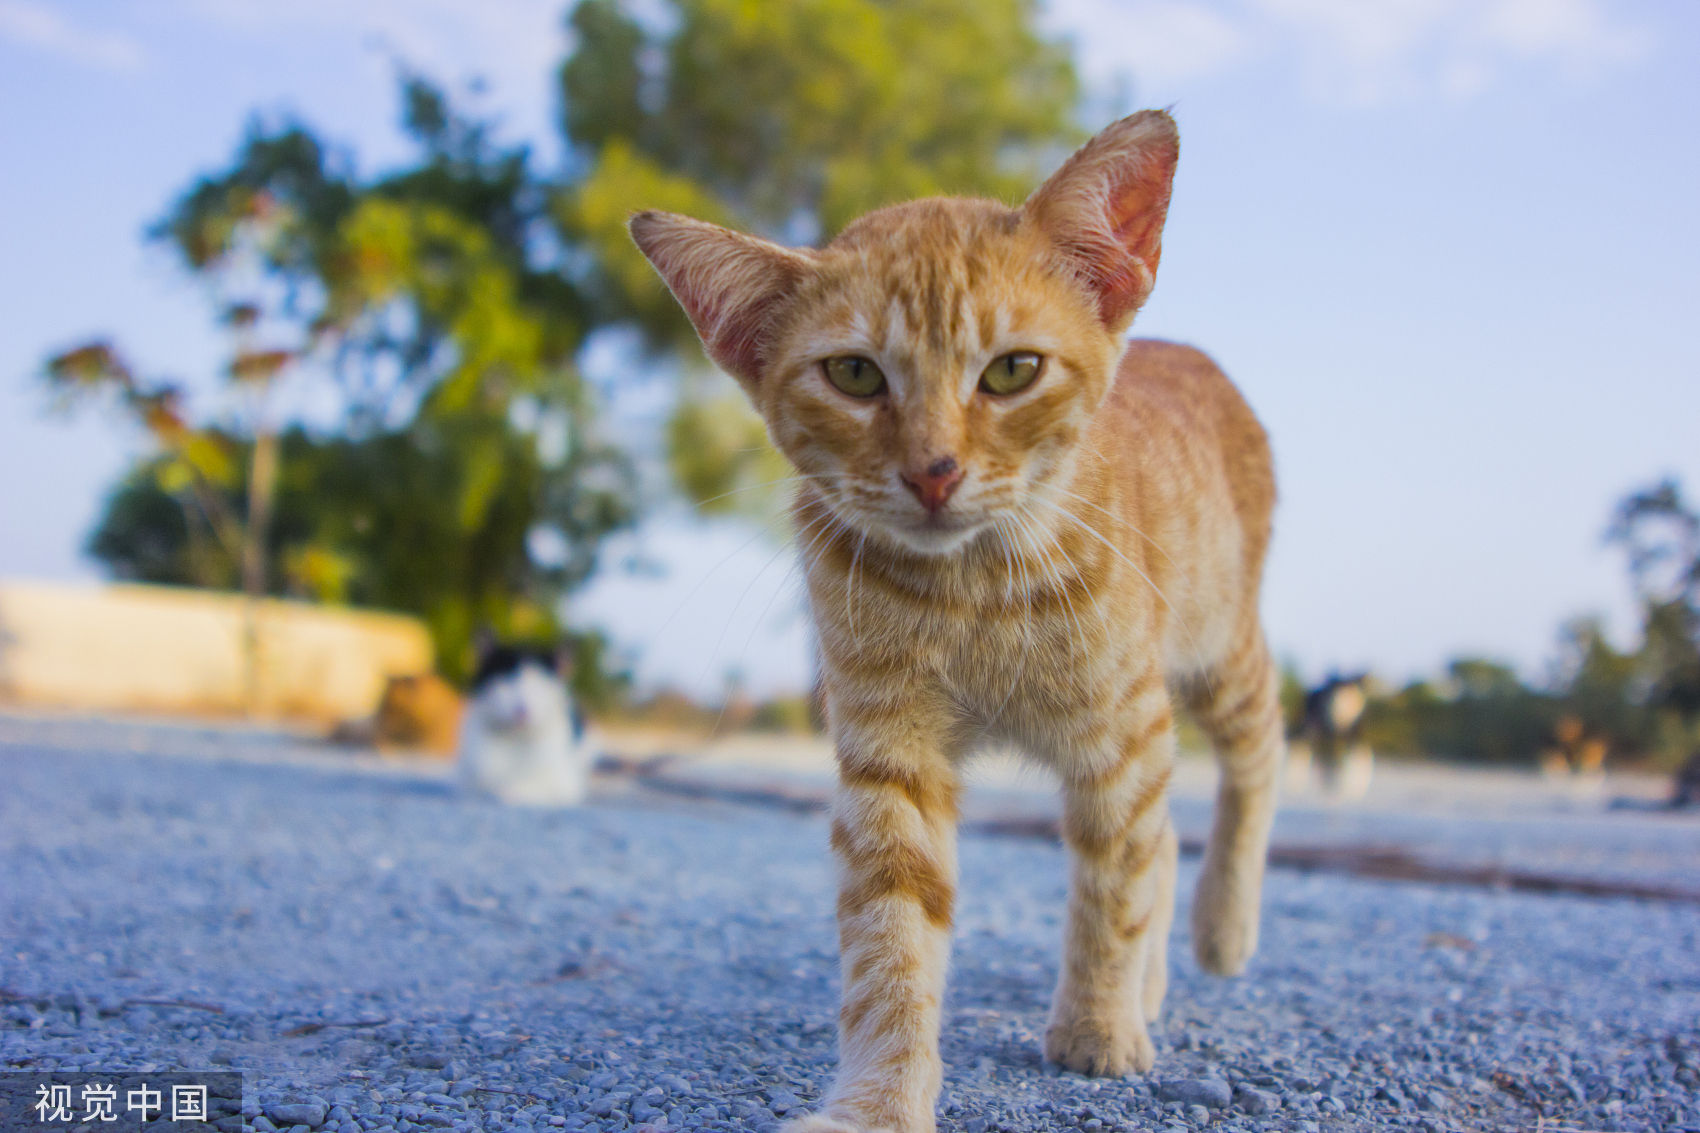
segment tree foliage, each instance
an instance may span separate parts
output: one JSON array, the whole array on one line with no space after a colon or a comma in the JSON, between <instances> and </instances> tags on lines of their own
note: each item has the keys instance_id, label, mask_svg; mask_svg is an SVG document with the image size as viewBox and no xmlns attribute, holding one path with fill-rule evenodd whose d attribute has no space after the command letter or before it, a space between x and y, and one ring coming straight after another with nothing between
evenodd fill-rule
<instances>
[{"instance_id":1,"label":"tree foliage","mask_svg":"<svg viewBox=\"0 0 1700 1133\"><path fill-rule=\"evenodd\" d=\"M1631 494L1620 504L1606 538L1626 551L1633 585L1643 607L1642 661L1650 705L1673 712L1688 722L1700 717L1700 516L1686 503L1676 481L1669 479Z\"/></svg>"},{"instance_id":2,"label":"tree foliage","mask_svg":"<svg viewBox=\"0 0 1700 1133\"><path fill-rule=\"evenodd\" d=\"M140 380L110 344L91 343L50 360L47 373L61 397L108 392L144 427L156 446L117 488L88 547L122 577L229 587L243 575L240 546L258 544L260 591L399 608L426 618L445 672L460 676L476 624L523 636L554 637L559 598L591 574L601 539L634 518L633 474L626 458L598 439L575 359L585 330L580 299L554 257L544 188L523 149L496 147L485 125L457 114L437 89L411 75L402 82L407 125L417 145L417 161L398 172L362 181L304 125L255 123L227 169L191 184L153 231L193 274L210 283L216 315L236 340L225 376L250 411L190 413L188 382ZM255 394L281 382L310 383L336 407L329 423L285 429Z\"/></svg>"},{"instance_id":3,"label":"tree foliage","mask_svg":"<svg viewBox=\"0 0 1700 1133\"><path fill-rule=\"evenodd\" d=\"M1531 765L1550 739L1553 725L1560 712L1559 699L1544 691L1527 687L1512 668L1489 658L1467 657L1450 661L1445 678L1438 682L1415 681L1386 697L1372 699L1363 724L1366 739L1376 750L1473 762Z\"/></svg>"},{"instance_id":4,"label":"tree foliage","mask_svg":"<svg viewBox=\"0 0 1700 1133\"><path fill-rule=\"evenodd\" d=\"M583 582L595 567L597 538L630 517L627 493L594 488L600 456L588 451L557 466L544 461L529 437L499 421L459 415L445 422L355 437L317 437L296 426L282 435L273 547L267 568L274 593L310 600L404 609L422 616L438 642L467 642L480 625L498 626L508 636L545 641L558 635L554 598ZM238 575L235 559L195 539L183 510L161 487L158 458L137 466L114 494L88 545L119 577L139 581L229 586ZM225 505L239 514L246 496L239 481L224 486ZM221 444L240 457L252 441L216 433ZM465 660L447 653L440 660L448 675L462 677ZM586 686L606 679L609 674L583 669Z\"/></svg>"}]
</instances>

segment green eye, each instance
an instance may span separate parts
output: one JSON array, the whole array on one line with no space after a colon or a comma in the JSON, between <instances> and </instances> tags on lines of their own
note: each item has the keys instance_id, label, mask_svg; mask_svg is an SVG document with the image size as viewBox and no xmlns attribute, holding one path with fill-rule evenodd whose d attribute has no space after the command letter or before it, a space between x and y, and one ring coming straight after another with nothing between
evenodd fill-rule
<instances>
[{"instance_id":1,"label":"green eye","mask_svg":"<svg viewBox=\"0 0 1700 1133\"><path fill-rule=\"evenodd\" d=\"M885 376L871 360L856 356L841 356L824 360L822 365L828 379L838 390L852 397L863 398L873 397L885 389Z\"/></svg>"},{"instance_id":2,"label":"green eye","mask_svg":"<svg viewBox=\"0 0 1700 1133\"><path fill-rule=\"evenodd\" d=\"M1014 352L997 358L981 373L980 388L992 394L1003 395L1016 393L1032 384L1040 374L1044 360L1041 355L1029 352Z\"/></svg>"}]
</instances>

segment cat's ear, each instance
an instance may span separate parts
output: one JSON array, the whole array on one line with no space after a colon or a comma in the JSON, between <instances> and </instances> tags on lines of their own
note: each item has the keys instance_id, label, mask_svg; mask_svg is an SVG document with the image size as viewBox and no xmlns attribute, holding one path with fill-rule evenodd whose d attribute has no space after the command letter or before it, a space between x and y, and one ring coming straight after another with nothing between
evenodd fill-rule
<instances>
[{"instance_id":1,"label":"cat's ear","mask_svg":"<svg viewBox=\"0 0 1700 1133\"><path fill-rule=\"evenodd\" d=\"M718 226L671 213L648 211L633 215L628 227L636 244L657 270L687 314L712 360L747 386L760 383L776 315L803 275L809 262L805 254Z\"/></svg>"},{"instance_id":2,"label":"cat's ear","mask_svg":"<svg viewBox=\"0 0 1700 1133\"><path fill-rule=\"evenodd\" d=\"M1178 132L1171 116L1165 111L1143 111L1110 125L1079 150L1025 202L1021 211L1044 231L1069 262L1071 268L1097 297L1100 317L1111 329L1123 330L1151 291L1161 254L1161 241L1179 149Z\"/></svg>"}]
</instances>

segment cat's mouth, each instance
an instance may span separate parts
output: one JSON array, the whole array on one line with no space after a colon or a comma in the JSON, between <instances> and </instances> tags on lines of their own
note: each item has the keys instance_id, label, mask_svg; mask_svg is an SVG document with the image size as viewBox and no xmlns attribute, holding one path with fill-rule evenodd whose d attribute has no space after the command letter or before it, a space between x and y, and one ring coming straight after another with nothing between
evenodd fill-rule
<instances>
[{"instance_id":1,"label":"cat's mouth","mask_svg":"<svg viewBox=\"0 0 1700 1133\"><path fill-rule=\"evenodd\" d=\"M908 550L927 555L941 555L950 553L968 542L986 526L984 520L945 508L900 522L884 525L888 536Z\"/></svg>"}]
</instances>

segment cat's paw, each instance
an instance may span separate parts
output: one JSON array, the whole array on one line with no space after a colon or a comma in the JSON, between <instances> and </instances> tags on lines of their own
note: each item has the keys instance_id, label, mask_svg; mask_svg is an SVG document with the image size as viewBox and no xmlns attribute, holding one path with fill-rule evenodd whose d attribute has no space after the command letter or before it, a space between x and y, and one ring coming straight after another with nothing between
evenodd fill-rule
<instances>
[{"instance_id":1,"label":"cat's paw","mask_svg":"<svg viewBox=\"0 0 1700 1133\"><path fill-rule=\"evenodd\" d=\"M1117 1077L1150 1070L1155 1063L1155 1049L1142 1023L1134 1018L1120 1023L1090 1017L1052 1023L1046 1032L1044 1050L1046 1060L1078 1073L1099 1077Z\"/></svg>"},{"instance_id":2,"label":"cat's paw","mask_svg":"<svg viewBox=\"0 0 1700 1133\"><path fill-rule=\"evenodd\" d=\"M856 1125L821 1114L811 1114L798 1118L794 1118L781 1125L779 1133L869 1133Z\"/></svg>"},{"instance_id":3,"label":"cat's paw","mask_svg":"<svg viewBox=\"0 0 1700 1133\"><path fill-rule=\"evenodd\" d=\"M812 1114L792 1119L780 1126L779 1133L934 1133L935 1126L930 1120L924 1128L902 1129L887 1124L865 1125L849 1120L824 1114Z\"/></svg>"},{"instance_id":4,"label":"cat's paw","mask_svg":"<svg viewBox=\"0 0 1700 1133\"><path fill-rule=\"evenodd\" d=\"M1192 910L1191 922L1194 951L1197 961L1204 970L1220 976L1235 976L1243 971L1258 946L1259 903L1255 896L1247 897L1216 878L1213 871L1207 870L1201 879Z\"/></svg>"}]
</instances>

